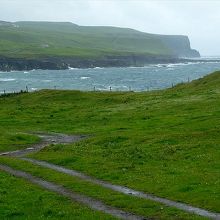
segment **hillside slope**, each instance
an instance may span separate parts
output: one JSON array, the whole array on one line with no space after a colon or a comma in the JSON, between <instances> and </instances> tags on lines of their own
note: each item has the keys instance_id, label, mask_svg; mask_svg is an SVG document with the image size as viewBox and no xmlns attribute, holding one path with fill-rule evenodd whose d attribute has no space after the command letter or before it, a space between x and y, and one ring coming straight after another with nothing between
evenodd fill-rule
<instances>
[{"instance_id":1,"label":"hillside slope","mask_svg":"<svg viewBox=\"0 0 220 220\"><path fill-rule=\"evenodd\" d=\"M95 66L101 64L109 66L113 65L120 66L139 65L150 62L155 59L171 59L182 57L194 57L199 56L199 52L191 49L188 37L184 36L168 36L150 34L126 28L110 27L79 26L75 24L66 22L17 22L13 23L7 22L0 22L0 56L15 59L45 59L50 62L57 58L60 62L61 58L74 67L80 67L80 60L84 60L82 66L86 66L85 59L89 64L86 65ZM99 64L95 62L100 61Z\"/></svg>"},{"instance_id":2,"label":"hillside slope","mask_svg":"<svg viewBox=\"0 0 220 220\"><path fill-rule=\"evenodd\" d=\"M157 91L134 93L136 92L92 92L45 90L32 93L15 94L0 97L0 151L20 149L35 141L33 137L26 134L32 132L50 132L72 134L87 134L89 138L76 144L60 145L51 145L43 150L29 156L36 159L46 161L85 173L96 178L116 184L126 186L141 191L150 193L154 195L189 204L215 212L220 212L220 158L220 72L216 72L201 79L179 85L169 89ZM34 170L30 164L24 164L20 161L13 161L13 158L8 158L9 162L0 157L0 163L9 165L22 170L31 172L47 180L53 177L55 181L61 180L61 184L69 183L82 193L97 196L105 201L111 200L117 207L131 210L144 216L148 219L196 219L195 216L183 216L173 210L167 211L167 207L157 206L128 200L118 196L114 197L113 193L107 194L98 190L88 191L92 187L80 182L81 188L73 183L46 170ZM4 196L5 203L9 200L9 196ZM24 212L27 212L29 206L25 206Z\"/></svg>"}]
</instances>

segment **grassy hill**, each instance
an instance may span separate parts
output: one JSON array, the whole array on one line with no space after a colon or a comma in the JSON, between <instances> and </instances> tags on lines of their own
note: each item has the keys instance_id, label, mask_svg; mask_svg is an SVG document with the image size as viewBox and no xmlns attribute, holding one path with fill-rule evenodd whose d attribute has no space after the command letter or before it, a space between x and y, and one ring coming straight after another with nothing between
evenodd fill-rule
<instances>
[{"instance_id":1,"label":"grassy hill","mask_svg":"<svg viewBox=\"0 0 220 220\"><path fill-rule=\"evenodd\" d=\"M165 90L139 93L125 92L91 92L43 90L35 93L15 95L0 98L0 152L23 147L39 140L33 136L24 133L32 131L41 131L58 132L70 134L89 134L90 138L76 144L51 146L29 157L44 160L78 170L95 177L114 183L123 185L159 196L186 203L220 213L220 172L220 88L220 72L216 72L201 79ZM111 205L154 219L201 219L194 216L154 203L146 203L140 199L133 200L103 189L75 179L69 179L65 176L34 166L27 162L22 162L18 159L6 158L0 158L0 163L30 172L35 175L67 185L75 190L102 200ZM43 202L33 200L30 194L26 194L25 201L30 201L31 206L24 206L20 215L25 216L38 206L49 207L49 200L52 196L45 194ZM7 218L13 206L13 191L9 190L8 197L0 197L6 205L0 213L2 219ZM51 208L50 216L58 219L56 210ZM9 179L11 186L16 183L1 171L3 178ZM6 185L1 179L1 193ZM19 185L19 190L24 191L26 185ZM60 201L63 207L67 201ZM47 212L44 207L41 212ZM87 212L86 216L93 214ZM79 219L86 218L82 215ZM57 202L56 197L52 201ZM68 211L64 216L68 217Z\"/></svg>"},{"instance_id":2,"label":"grassy hill","mask_svg":"<svg viewBox=\"0 0 220 220\"><path fill-rule=\"evenodd\" d=\"M79 26L75 24L66 22L17 22L13 23L7 22L0 22L0 56L16 58L29 58L62 57L93 58L99 58L105 56L120 56L131 55L156 56L160 55L171 56L187 56L191 57L200 55L197 51L191 50L189 40L186 36L168 36L149 34L127 28L105 27Z\"/></svg>"}]
</instances>

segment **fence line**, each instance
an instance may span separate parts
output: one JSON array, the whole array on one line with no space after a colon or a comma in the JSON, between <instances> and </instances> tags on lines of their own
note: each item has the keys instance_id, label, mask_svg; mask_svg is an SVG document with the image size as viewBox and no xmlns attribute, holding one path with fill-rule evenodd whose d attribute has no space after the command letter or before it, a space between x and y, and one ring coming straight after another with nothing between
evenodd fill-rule
<instances>
[{"instance_id":1,"label":"fence line","mask_svg":"<svg viewBox=\"0 0 220 220\"><path fill-rule=\"evenodd\" d=\"M14 94L19 94L32 92L39 91L37 90L32 90L34 91L29 90L28 86L25 86L25 89L17 90L9 90L7 91L6 89L2 90L0 90L0 96L8 96ZM119 92L135 92L133 91L131 86L128 86L127 90L120 90L117 88L113 89L115 88L111 86L108 87L108 89L99 89L95 86L94 86L90 88L92 89L90 90L84 90L86 91L101 92L105 92L110 91L110 92L114 91ZM169 88L174 88L176 85L181 84L185 84L190 83L190 79L189 76L186 82L174 83L176 84L172 83L171 84ZM151 91L160 89L162 88L153 88L149 86L148 86L144 89L146 90L140 90L144 92L148 91ZM53 86L52 88L48 88L48 89L52 89L56 90L60 88L57 86ZM62 88L59 90L72 90L70 89L62 89ZM74 90L76 89L71 89ZM84 91L83 89L82 91ZM138 90L137 92L139 92Z\"/></svg>"}]
</instances>

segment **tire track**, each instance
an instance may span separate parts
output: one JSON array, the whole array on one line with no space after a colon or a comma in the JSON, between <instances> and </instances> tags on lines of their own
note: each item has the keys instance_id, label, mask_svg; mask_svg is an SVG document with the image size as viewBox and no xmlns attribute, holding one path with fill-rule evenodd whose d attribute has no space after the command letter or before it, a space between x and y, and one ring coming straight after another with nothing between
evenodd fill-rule
<instances>
[{"instance_id":1,"label":"tire track","mask_svg":"<svg viewBox=\"0 0 220 220\"><path fill-rule=\"evenodd\" d=\"M22 150L12 151L10 152L0 153L0 156L8 156L19 157L23 160L25 160L37 165L55 170L56 171L70 175L87 181L101 186L115 191L128 195L161 203L168 206L177 208L177 209L185 211L189 213L195 214L212 219L220 220L220 213L213 212L203 209L199 208L183 203L174 201L164 198L158 197L154 195L135 190L129 188L124 186L116 185L91 177L80 172L46 162L28 158L24 158L26 154L40 151L42 149L51 144L62 144L73 143L89 137L84 135L75 136L55 133L33 133L41 137L41 142L30 147ZM31 175L26 173L26 175ZM19 172L23 171L16 171Z\"/></svg>"},{"instance_id":2,"label":"tire track","mask_svg":"<svg viewBox=\"0 0 220 220\"><path fill-rule=\"evenodd\" d=\"M56 184L52 182L46 181L40 178L35 177L25 172L13 169L11 167L3 165L0 165L0 169L16 177L23 178L34 184L35 184L43 188L69 198L77 202L87 206L94 210L100 211L118 218L126 220L142 220L146 219L146 218L135 215L131 213L120 210L106 205L100 201L80 194L78 194L67 189L60 185Z\"/></svg>"},{"instance_id":3,"label":"tire track","mask_svg":"<svg viewBox=\"0 0 220 220\"><path fill-rule=\"evenodd\" d=\"M156 202L158 202L171 207L174 207L180 210L186 211L186 212L195 214L213 219L220 219L220 214L209 211L199 208L186 204L159 197L149 194L131 189L123 186L117 185L112 184L105 181L100 180L84 174L80 172L60 166L56 165L43 161L27 158L20 158L23 160L28 161L34 164L47 168L76 177L101 186L124 194L144 199L150 200Z\"/></svg>"}]
</instances>

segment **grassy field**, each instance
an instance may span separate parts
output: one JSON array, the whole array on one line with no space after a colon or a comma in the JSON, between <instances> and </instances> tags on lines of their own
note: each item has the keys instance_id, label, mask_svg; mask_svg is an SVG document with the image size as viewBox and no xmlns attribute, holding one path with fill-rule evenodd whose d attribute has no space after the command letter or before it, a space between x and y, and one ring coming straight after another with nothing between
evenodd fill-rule
<instances>
[{"instance_id":1,"label":"grassy field","mask_svg":"<svg viewBox=\"0 0 220 220\"><path fill-rule=\"evenodd\" d=\"M71 177L68 175L53 171L51 169L43 168L33 165L29 162L21 161L20 159L4 158L0 158L0 162L10 166L16 169L25 171L33 175L61 185L66 187L66 188L83 195L86 195L92 198L97 199L101 201L110 206L142 216L153 219L161 219L165 220L174 219L186 219L201 220L206 218L201 217L191 214L186 213L175 208L168 207L159 203L154 202L143 199L133 197L116 192L88 182L75 177ZM89 219L89 215L87 218L80 217L80 219ZM24 189L18 189L18 193L22 191ZM72 217L76 215L74 213L70 213ZM4 200L8 202L7 197L4 197ZM12 198L14 193L9 193ZM49 202L46 206L50 207ZM102 219L100 215L100 217L95 219ZM19 205L15 203L18 207L19 209ZM9 213L10 208L8 208ZM84 208L82 205L82 209ZM29 215L31 217L30 212Z\"/></svg>"},{"instance_id":2,"label":"grassy field","mask_svg":"<svg viewBox=\"0 0 220 220\"><path fill-rule=\"evenodd\" d=\"M110 92L90 92L45 90L29 94L24 94L0 98L0 152L22 147L38 140L35 136L23 134L35 131L41 131L58 132L70 134L89 134L90 138L75 144L50 146L36 154L29 156L75 169L104 180L123 185L174 200L183 202L213 211L220 212L220 96L220 72L216 72L201 79L188 84L181 84L168 90L139 93L127 92L120 93ZM164 219L184 219L190 219L182 213L165 208L159 212L157 204L152 204L152 208L141 205L143 201L138 200L139 207L128 205L133 203L127 197L118 200L118 206L128 210L132 210L137 213L144 213L148 216ZM39 176L59 182L63 177L55 173L51 175L45 170L15 160L2 158L0 162L10 164L15 167L32 172ZM112 203L107 198L108 192L93 187L90 192L86 185L77 188L81 193L85 193L91 196L95 191L99 191L98 196L107 202ZM113 199L112 205L116 203L117 199ZM172 218L170 213L175 213ZM192 215L191 219L196 219Z\"/></svg>"},{"instance_id":3,"label":"grassy field","mask_svg":"<svg viewBox=\"0 0 220 220\"><path fill-rule=\"evenodd\" d=\"M2 133L1 132L0 138L1 136L0 148L0 152L3 152L17 150L22 149L25 147L31 146L34 142L35 143L40 140L39 138L33 135L29 134L22 133L18 131L17 133L14 131L4 131L4 127L0 129Z\"/></svg>"},{"instance_id":4,"label":"grassy field","mask_svg":"<svg viewBox=\"0 0 220 220\"><path fill-rule=\"evenodd\" d=\"M137 31L129 29L111 28L99 27L101 28L83 27L70 23L30 22L18 22L14 25L4 26L0 27L0 54L4 56L6 55L10 57L18 56L19 57L46 57L50 56L79 57L99 57L105 55L123 55L131 53L148 54L165 54L169 53L168 48L159 40Z\"/></svg>"},{"instance_id":5,"label":"grassy field","mask_svg":"<svg viewBox=\"0 0 220 220\"><path fill-rule=\"evenodd\" d=\"M0 172L0 217L2 220L9 219L17 219L21 220L26 219L73 219L73 215L76 220L83 219L100 219L111 220L116 219L112 217L89 209L62 197L55 194L42 189L31 184L25 181L11 176L3 172Z\"/></svg>"}]
</instances>

